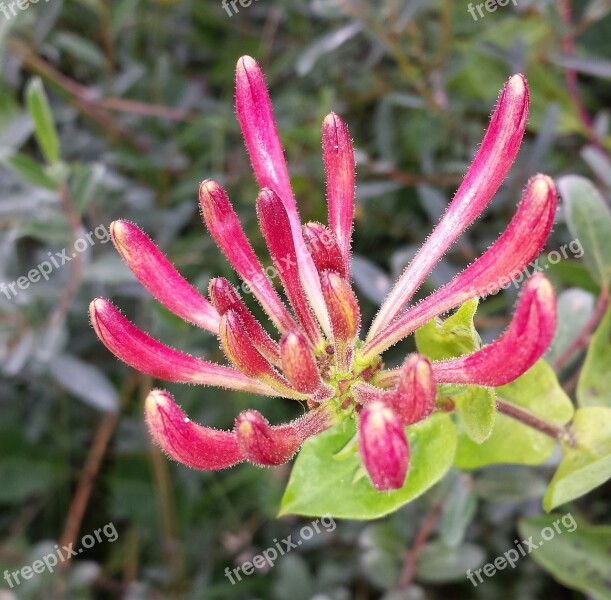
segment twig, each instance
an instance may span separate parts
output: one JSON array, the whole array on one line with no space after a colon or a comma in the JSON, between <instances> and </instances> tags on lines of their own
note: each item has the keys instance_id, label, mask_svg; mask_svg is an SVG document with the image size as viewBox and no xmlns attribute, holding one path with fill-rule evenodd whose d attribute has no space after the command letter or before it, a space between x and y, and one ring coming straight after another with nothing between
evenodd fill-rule
<instances>
[{"instance_id":1,"label":"twig","mask_svg":"<svg viewBox=\"0 0 611 600\"><path fill-rule=\"evenodd\" d=\"M120 413L129 396L137 384L139 375L135 373L134 377L129 378L122 387L120 394L120 401L118 410L105 416L96 433L86 458L76 490L69 508L68 514L60 541L61 546L71 544L75 545L94 485L98 473L117 425ZM64 568L68 567L70 562L70 556L61 564Z\"/></svg>"},{"instance_id":2,"label":"twig","mask_svg":"<svg viewBox=\"0 0 611 600\"><path fill-rule=\"evenodd\" d=\"M564 70L568 93L591 142L595 146L609 158L609 155L593 126L592 120L582 101L576 70L565 66ZM567 30L562 40L563 51L567 57L573 57L575 53L575 32L573 28L572 10L570 0L558 0L558 8L560 16Z\"/></svg>"},{"instance_id":3,"label":"twig","mask_svg":"<svg viewBox=\"0 0 611 600\"><path fill-rule=\"evenodd\" d=\"M86 459L76 492L71 503L62 535L60 541L60 548L68 545L79 546L76 542L86 510L100 466L106 453L107 448L118 421L118 413L114 412L106 415L97 431ZM65 569L70 565L71 556L68 556L60 565Z\"/></svg>"},{"instance_id":4,"label":"twig","mask_svg":"<svg viewBox=\"0 0 611 600\"><path fill-rule=\"evenodd\" d=\"M609 302L609 291L605 288L603 288L597 302L594 313L571 344L554 362L554 366L557 371L561 370L568 362L574 354L580 351L587 346L591 332L595 328L605 315Z\"/></svg>"},{"instance_id":5,"label":"twig","mask_svg":"<svg viewBox=\"0 0 611 600\"><path fill-rule=\"evenodd\" d=\"M80 252L75 252L71 258L71 270L68 284L64 289L57 304L52 312L48 322L49 331L62 322L65 317L80 286L83 275L83 258ZM74 208L70 195L67 183L63 182L60 188L59 195L59 202L70 227L73 248L81 233L82 225L80 217Z\"/></svg>"},{"instance_id":6,"label":"twig","mask_svg":"<svg viewBox=\"0 0 611 600\"><path fill-rule=\"evenodd\" d=\"M371 171L376 174L381 174L391 179L408 186L423 184L444 185L456 184L462 182L463 176L458 174L443 174L423 175L403 172L386 166L380 163L370 159L366 164Z\"/></svg>"},{"instance_id":7,"label":"twig","mask_svg":"<svg viewBox=\"0 0 611 600\"><path fill-rule=\"evenodd\" d=\"M422 550L425 544L435 528L442 514L443 504L438 501L433 507L420 527L411 548L405 553L403 570L398 585L398 589L403 590L409 588L417 569L417 561Z\"/></svg>"},{"instance_id":8,"label":"twig","mask_svg":"<svg viewBox=\"0 0 611 600\"><path fill-rule=\"evenodd\" d=\"M571 438L569 429L565 427L552 424L537 417L531 413L513 404L498 398L497 397L496 405L499 412L511 417L532 428L546 435L559 442L568 440L571 446L574 442Z\"/></svg>"}]
</instances>

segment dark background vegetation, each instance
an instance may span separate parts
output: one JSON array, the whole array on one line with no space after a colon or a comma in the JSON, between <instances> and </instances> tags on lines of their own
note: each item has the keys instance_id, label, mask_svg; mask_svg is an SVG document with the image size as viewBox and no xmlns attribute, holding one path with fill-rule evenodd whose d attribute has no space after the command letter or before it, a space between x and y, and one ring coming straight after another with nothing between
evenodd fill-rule
<instances>
[{"instance_id":1,"label":"dark background vegetation","mask_svg":"<svg viewBox=\"0 0 611 600\"><path fill-rule=\"evenodd\" d=\"M253 210L257 189L234 113L234 64L243 53L257 57L266 73L303 220L325 220L324 177L320 147L320 124L331 109L347 122L357 150L358 172L354 273L366 323L390 284L431 230L461 179L481 139L499 90L510 73L524 72L530 83L532 109L528 132L517 163L489 209L443 260L424 288L442 284L490 244L510 219L528 178L537 172L583 174L603 184L604 170L592 149L605 140L611 95L611 8L607 1L573 2L574 30L559 15L563 2L522 0L474 22L462 0L289 0L259 0L230 17L217 0L51 0L34 5L8 21L0 14L2 80L0 84L0 280L11 282L53 253L71 245L75 227L88 231L118 218L131 219L150 234L189 280L205 292L209 278L219 274L237 280L202 225L197 206L198 182L211 176L225 185L252 242L269 265ZM275 517L291 466L262 470L245 464L221 473L195 472L167 460L149 441L142 418L142 399L157 383L120 363L99 343L87 320L87 303L96 296L110 297L129 317L153 335L178 348L222 362L215 338L179 321L151 299L122 264L111 243L100 244L10 301L0 295L0 573L33 562L59 542L68 543L112 521L120 534L117 542L97 544L59 573L38 576L11 591L0 591L1 600L16 598L259 598L263 599L584 598L557 583L529 558L473 589L464 574L513 546L518 516L540 513L540 497L554 467L504 466L452 474L422 498L375 523L344 522L279 560L275 568L231 586L222 573L306 525L310 519ZM298 415L301 409L288 401L253 398L238 393L167 384L193 420L227 428L245 407L257 407L274 423ZM25 85L36 74L43 80L60 134L63 168L69 169L69 203L39 183L43 162L24 103ZM493 338L506 326L517 293L512 289L484 302L475 322L484 340ZM579 261L570 259L548 269L558 291L574 285L594 294L598 291ZM424 550L414 562L410 588L399 590L400 573L423 522L433 527ZM604 523L608 485L572 507L596 523ZM566 85L566 67L576 68L582 101L595 124L586 126ZM443 544L450 517L436 519L457 506L464 522L458 545ZM547 251L571 241L561 212ZM388 360L395 363L414 346L408 340ZM576 55L567 58L566 38L576 32ZM17 164L9 158L16 152L32 160Z\"/></svg>"}]
</instances>

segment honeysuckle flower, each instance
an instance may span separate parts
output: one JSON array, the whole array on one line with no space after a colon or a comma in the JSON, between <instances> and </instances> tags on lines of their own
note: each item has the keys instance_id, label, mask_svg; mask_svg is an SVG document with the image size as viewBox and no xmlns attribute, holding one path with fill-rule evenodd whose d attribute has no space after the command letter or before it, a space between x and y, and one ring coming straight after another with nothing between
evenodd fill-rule
<instances>
[{"instance_id":1,"label":"honeysuckle flower","mask_svg":"<svg viewBox=\"0 0 611 600\"><path fill-rule=\"evenodd\" d=\"M132 367L157 378L174 382L195 383L302 401L308 410L303 416L287 424L271 425L261 413L250 409L239 413L232 431L221 431L191 422L167 391L152 390L145 401L145 419L153 440L173 459L197 469L222 469L246 460L261 467L288 462L305 440L347 419L357 419L359 450L363 464L376 490L401 488L409 470L410 450L405 428L425 419L435 411L436 384L445 383L497 386L513 381L533 365L552 341L556 323L556 301L550 282L540 273L526 281L510 326L500 338L472 354L445 361L431 361L417 353L407 357L401 368L386 370L382 358L383 352L432 319L477 296L495 293L539 254L552 227L558 198L551 178L540 174L529 180L514 218L495 243L453 280L412 307L408 303L442 255L485 208L501 184L517 154L526 126L529 100L526 82L521 75L513 75L503 88L481 146L462 183L437 227L392 289L362 341L358 338L362 316L350 282L350 252L354 212L355 160L348 129L334 112L322 122L322 144L327 186L328 224L314 223L301 224L264 78L254 58L240 58L236 74L237 115L260 190L255 204L261 229L290 309L285 304L255 254L224 189L215 181L206 180L200 185L199 196L203 219L212 237L279 333L273 336L257 321L232 284L222 277L210 280L208 300L181 276L142 230L123 220L111 224L112 240L126 263L152 295L177 316L218 336L231 366L219 365L178 351L149 336L130 322L107 300L95 299L90 308L92 327L109 350Z\"/></svg>"}]
</instances>

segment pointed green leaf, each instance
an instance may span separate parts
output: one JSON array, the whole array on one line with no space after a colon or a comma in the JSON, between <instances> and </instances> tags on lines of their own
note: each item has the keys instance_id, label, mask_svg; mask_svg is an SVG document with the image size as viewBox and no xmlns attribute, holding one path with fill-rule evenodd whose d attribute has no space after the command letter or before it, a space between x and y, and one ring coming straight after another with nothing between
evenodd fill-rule
<instances>
[{"instance_id":1,"label":"pointed green leaf","mask_svg":"<svg viewBox=\"0 0 611 600\"><path fill-rule=\"evenodd\" d=\"M597 282L606 288L611 282L611 237L609 233L611 229L611 211L594 185L586 178L574 175L568 175L561 178L558 182L558 187L565 204L567 223L571 234L579 240L584 250L583 260Z\"/></svg>"},{"instance_id":2,"label":"pointed green leaf","mask_svg":"<svg viewBox=\"0 0 611 600\"><path fill-rule=\"evenodd\" d=\"M474 326L473 320L478 304L478 299L474 298L464 303L454 314L443 321L437 318L430 321L415 332L415 337L418 351L432 360L442 360L456 357L476 351L481 347L481 340Z\"/></svg>"},{"instance_id":3,"label":"pointed green leaf","mask_svg":"<svg viewBox=\"0 0 611 600\"><path fill-rule=\"evenodd\" d=\"M611 527L591 526L568 513L561 516L557 514L522 519L518 527L522 539L528 540L531 536L538 547L528 555L558 581L570 588L580 591L597 600L611 600L611 569L609 569L611 552Z\"/></svg>"},{"instance_id":4,"label":"pointed green leaf","mask_svg":"<svg viewBox=\"0 0 611 600\"><path fill-rule=\"evenodd\" d=\"M491 436L494 426L496 411L496 396L493 388L489 388L476 386L465 386L464 392L453 396L457 410L461 417L463 429L470 439L479 445Z\"/></svg>"},{"instance_id":5,"label":"pointed green leaf","mask_svg":"<svg viewBox=\"0 0 611 600\"><path fill-rule=\"evenodd\" d=\"M20 153L4 152L0 154L0 163L15 174L18 177L24 181L34 186L47 189L54 191L58 191L59 185L51 176L49 176L40 164L28 156Z\"/></svg>"},{"instance_id":6,"label":"pointed green leaf","mask_svg":"<svg viewBox=\"0 0 611 600\"><path fill-rule=\"evenodd\" d=\"M594 335L589 347L577 387L577 397L579 405L583 407L590 406L602 406L611 407L611 309L610 307Z\"/></svg>"},{"instance_id":7,"label":"pointed green leaf","mask_svg":"<svg viewBox=\"0 0 611 600\"><path fill-rule=\"evenodd\" d=\"M47 162L51 164L57 162L60 157L60 145L51 110L42 82L39 77L34 77L28 84L26 91L26 101L28 110L33 120L36 138L43 154Z\"/></svg>"},{"instance_id":8,"label":"pointed green leaf","mask_svg":"<svg viewBox=\"0 0 611 600\"><path fill-rule=\"evenodd\" d=\"M458 468L472 469L493 463L539 464L548 459L553 450L555 443L550 437L503 414L496 414L494 430L488 439L481 444L474 443L464 431L460 432L455 464ZM554 372L545 361L540 360L518 379L511 383L496 389L498 398L524 408L536 416L556 425L565 425L573 416L573 404L559 384Z\"/></svg>"},{"instance_id":9,"label":"pointed green leaf","mask_svg":"<svg viewBox=\"0 0 611 600\"><path fill-rule=\"evenodd\" d=\"M611 477L611 408L597 407L577 409L573 424L573 433L575 444L572 448L569 444L563 444L563 458L548 488L543 501L543 507L547 511L581 496L601 485Z\"/></svg>"},{"instance_id":10,"label":"pointed green leaf","mask_svg":"<svg viewBox=\"0 0 611 600\"><path fill-rule=\"evenodd\" d=\"M316 516L327 514L337 518L356 519L374 519L392 512L422 494L443 477L453 461L456 444L455 426L447 413L438 413L425 420L406 429L411 451L410 465L405 485L401 489L391 492L377 492L366 476L354 481L354 477L361 464L358 453L340 460L331 460L349 441L355 434L355 425L353 421L346 422L308 440L301 449L293 468L281 505L280 515L293 514Z\"/></svg>"}]
</instances>

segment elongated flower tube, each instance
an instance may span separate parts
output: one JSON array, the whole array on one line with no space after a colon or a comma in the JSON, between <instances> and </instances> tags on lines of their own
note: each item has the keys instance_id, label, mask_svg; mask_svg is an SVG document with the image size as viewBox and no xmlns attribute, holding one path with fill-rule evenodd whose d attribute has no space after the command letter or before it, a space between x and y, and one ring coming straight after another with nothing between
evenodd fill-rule
<instances>
[{"instance_id":1,"label":"elongated flower tube","mask_svg":"<svg viewBox=\"0 0 611 600\"><path fill-rule=\"evenodd\" d=\"M380 401L375 401L366 405L360 415L359 434L359 450L366 470L375 488L380 491L391 490L401 488L404 484L409 462L410 451L402 421L390 406Z\"/></svg>"},{"instance_id":2,"label":"elongated flower tube","mask_svg":"<svg viewBox=\"0 0 611 600\"><path fill-rule=\"evenodd\" d=\"M256 61L247 55L239 59L236 71L236 111L255 174L260 187L273 190L282 201L289 221L296 252L301 259L298 268L298 272L303 288L324 332L330 335L330 324L315 266L303 240L300 221L288 174L286 162L278 134L271 103L264 77Z\"/></svg>"},{"instance_id":3,"label":"elongated flower tube","mask_svg":"<svg viewBox=\"0 0 611 600\"><path fill-rule=\"evenodd\" d=\"M260 380L287 397L303 399L304 397L291 388L287 381L275 371L273 367L261 353L255 347L248 332L238 314L235 310L231 309L222 315L219 327L219 335L222 346L228 358L238 369L251 378Z\"/></svg>"},{"instance_id":4,"label":"elongated flower tube","mask_svg":"<svg viewBox=\"0 0 611 600\"><path fill-rule=\"evenodd\" d=\"M556 321L556 302L550 283L543 275L533 276L524 286L511 325L500 338L475 353L451 360L432 362L420 355L409 356L398 370L385 370L382 353L421 326L474 297L495 293L510 282L542 249L553 223L557 200L554 184L546 175L536 175L528 184L512 221L495 243L454 279L411 308L405 307L442 255L485 208L507 174L523 136L528 108L528 88L521 74L511 77L502 91L481 147L443 218L389 294L364 341L358 339L362 313L350 283L350 255L355 188L354 153L346 125L333 112L325 118L321 132L328 205L328 223L301 224L265 82L255 59L241 57L236 70L236 111L260 190L256 201L260 227L274 264L264 269L244 233L225 191L215 181L205 180L198 191L203 218L213 239L266 313L278 332L269 332L254 318L248 293L241 297L227 280L213 277L209 287L210 303L185 281L146 235L133 225L121 220L112 225L114 244L139 280L167 309L217 335L231 366L214 364L168 347L131 324L108 300L95 299L90 306L91 320L97 335L112 353L137 370L167 381L211 385L262 395L284 397L303 402L304 416L288 423L272 425L256 410L241 411L232 431L219 431L190 422L168 393L155 389L146 400L146 421L153 439L173 458L194 468L218 469L244 461L267 467L288 461L307 438L349 419L357 420L359 452L370 481L377 491L403 487L411 458L406 428L426 419L436 410L436 384L500 386L519 377L541 356L552 339ZM280 283L290 307L286 306L274 286Z\"/></svg>"},{"instance_id":5,"label":"elongated flower tube","mask_svg":"<svg viewBox=\"0 0 611 600\"><path fill-rule=\"evenodd\" d=\"M299 276L299 260L294 243L287 212L279 196L272 189L263 189L257 199L257 212L260 220L262 232L265 238L276 269L283 284L290 302L294 309L303 328L314 345L320 344L321 336L300 281Z\"/></svg>"},{"instance_id":6,"label":"elongated flower tube","mask_svg":"<svg viewBox=\"0 0 611 600\"><path fill-rule=\"evenodd\" d=\"M329 226L337 241L344 265L344 277L350 272L350 253L354 211L355 183L355 164L354 153L348 129L339 116L331 112L323 121L322 132L323 159L325 165L327 181L327 193Z\"/></svg>"},{"instance_id":7,"label":"elongated flower tube","mask_svg":"<svg viewBox=\"0 0 611 600\"><path fill-rule=\"evenodd\" d=\"M242 453L246 460L260 466L275 466L287 462L295 453L307 438L328 428L333 421L325 410L317 409L292 422L278 426L271 426L267 420L256 410L250 410L244 411L237 417L234 430Z\"/></svg>"},{"instance_id":8,"label":"elongated flower tube","mask_svg":"<svg viewBox=\"0 0 611 600\"><path fill-rule=\"evenodd\" d=\"M207 300L181 276L145 233L136 226L126 221L114 221L110 227L113 243L129 267L139 280L154 297L176 315L215 334L218 333L219 314Z\"/></svg>"},{"instance_id":9,"label":"elongated flower tube","mask_svg":"<svg viewBox=\"0 0 611 600\"><path fill-rule=\"evenodd\" d=\"M347 274L345 263L334 235L330 230L320 223L310 222L303 226L304 237L307 247L312 256L315 265L319 273L323 271L328 270L335 272L345 278Z\"/></svg>"},{"instance_id":10,"label":"elongated flower tube","mask_svg":"<svg viewBox=\"0 0 611 600\"><path fill-rule=\"evenodd\" d=\"M556 209L557 195L553 182L548 176L538 175L530 180L518 209L508 228L486 252L449 283L406 312L383 331L365 345L362 353L366 356L376 356L423 325L432 318L463 303L473 297L495 293L519 274L541 250L551 230Z\"/></svg>"},{"instance_id":11,"label":"elongated flower tube","mask_svg":"<svg viewBox=\"0 0 611 600\"><path fill-rule=\"evenodd\" d=\"M468 383L487 386L499 386L507 384L518 377L545 353L555 334L557 317L555 294L549 281L542 274L535 274L525 285L512 321L507 331L499 338L489 345L470 355L456 359L434 363L434 373L437 381L445 383Z\"/></svg>"},{"instance_id":12,"label":"elongated flower tube","mask_svg":"<svg viewBox=\"0 0 611 600\"><path fill-rule=\"evenodd\" d=\"M399 279L382 305L366 337L369 341L398 315L442 256L459 236L483 210L492 199L508 172L517 155L527 122L529 103L529 95L525 79L520 75L514 75L507 82L500 95L488 129L477 154L455 196L438 225Z\"/></svg>"},{"instance_id":13,"label":"elongated flower tube","mask_svg":"<svg viewBox=\"0 0 611 600\"><path fill-rule=\"evenodd\" d=\"M200 185L199 193L200 203L204 220L211 234L236 271L244 280L280 331L284 331L297 326L266 276L242 229L237 216L230 203L225 191L215 181L207 180Z\"/></svg>"},{"instance_id":14,"label":"elongated flower tube","mask_svg":"<svg viewBox=\"0 0 611 600\"><path fill-rule=\"evenodd\" d=\"M244 303L241 298L238 292L226 279L220 277L211 279L209 286L209 292L213 305L222 316L230 309L235 311L239 317L248 333L254 345L260 353L264 355L269 361L275 364L279 364L280 360L280 349L278 345L269 335L255 318Z\"/></svg>"},{"instance_id":15,"label":"elongated flower tube","mask_svg":"<svg viewBox=\"0 0 611 600\"><path fill-rule=\"evenodd\" d=\"M215 386L265 395L278 395L276 391L260 382L252 379L231 368L201 360L167 346L144 333L129 321L109 301L102 299L96 299L91 303L90 310L91 322L99 338L113 354L137 370L165 381Z\"/></svg>"},{"instance_id":16,"label":"elongated flower tube","mask_svg":"<svg viewBox=\"0 0 611 600\"><path fill-rule=\"evenodd\" d=\"M145 418L151 436L164 452L176 460L186 465L197 469L214 470L222 469L235 465L243 460L243 454L239 446L237 437L233 432L222 431L202 426L190 421L176 404L172 396L167 392L160 390L152 390L145 401Z\"/></svg>"}]
</instances>

